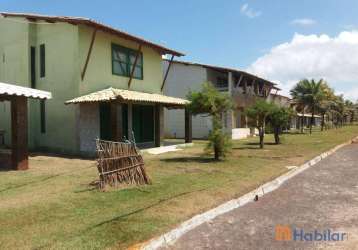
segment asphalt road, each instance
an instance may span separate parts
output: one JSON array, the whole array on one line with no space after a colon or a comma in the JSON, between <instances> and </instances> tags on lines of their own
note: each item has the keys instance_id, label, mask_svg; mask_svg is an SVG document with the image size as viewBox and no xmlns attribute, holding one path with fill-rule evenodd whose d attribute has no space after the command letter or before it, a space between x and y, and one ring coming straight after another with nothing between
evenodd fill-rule
<instances>
[{"instance_id":1,"label":"asphalt road","mask_svg":"<svg viewBox=\"0 0 358 250\"><path fill-rule=\"evenodd\" d=\"M341 149L314 166L288 181L277 190L262 197L257 202L253 202L220 216L209 222L205 223L182 236L170 249L279 249L358 249L358 144L352 144ZM288 226L289 231L284 241L275 238L284 235L275 233L277 225ZM330 237L330 241L321 239ZM340 241L333 241L339 237ZM330 236L327 235L330 229ZM316 237L314 241L310 239Z\"/></svg>"}]
</instances>

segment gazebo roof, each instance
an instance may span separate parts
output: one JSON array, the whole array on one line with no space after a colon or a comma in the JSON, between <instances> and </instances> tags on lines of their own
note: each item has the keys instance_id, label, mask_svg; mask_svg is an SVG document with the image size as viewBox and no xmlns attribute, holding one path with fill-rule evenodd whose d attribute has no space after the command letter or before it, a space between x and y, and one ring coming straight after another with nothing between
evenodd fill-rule
<instances>
[{"instance_id":1,"label":"gazebo roof","mask_svg":"<svg viewBox=\"0 0 358 250\"><path fill-rule=\"evenodd\" d=\"M24 96L29 98L42 99L51 99L53 95L49 92L20 86L12 84L4 83L0 82L0 97L4 95L7 96Z\"/></svg>"},{"instance_id":2,"label":"gazebo roof","mask_svg":"<svg viewBox=\"0 0 358 250\"><path fill-rule=\"evenodd\" d=\"M125 102L137 102L156 103L160 103L169 106L183 106L190 102L189 101L181 98L172 97L159 94L148 93L135 91L120 89L116 89L111 87L106 89L75 98L66 102L66 104L86 103L101 102L105 102L117 100Z\"/></svg>"}]
</instances>

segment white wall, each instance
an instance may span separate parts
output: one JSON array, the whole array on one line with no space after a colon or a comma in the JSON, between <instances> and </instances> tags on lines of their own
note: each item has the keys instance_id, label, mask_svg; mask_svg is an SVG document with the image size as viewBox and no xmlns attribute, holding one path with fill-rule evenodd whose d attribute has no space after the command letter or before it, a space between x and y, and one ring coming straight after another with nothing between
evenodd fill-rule
<instances>
[{"instance_id":1,"label":"white wall","mask_svg":"<svg viewBox=\"0 0 358 250\"><path fill-rule=\"evenodd\" d=\"M173 63L170 69L165 85L164 94L170 96L185 98L190 90L200 90L202 83L207 81L207 70L201 66L187 65L179 63ZM184 115L184 110L169 110L165 109L165 136L168 137L184 138L185 134ZM211 118L201 115L193 116L192 133L193 138L206 138L211 130L212 126ZM165 74L169 62L165 61L163 67L164 71L163 74Z\"/></svg>"}]
</instances>

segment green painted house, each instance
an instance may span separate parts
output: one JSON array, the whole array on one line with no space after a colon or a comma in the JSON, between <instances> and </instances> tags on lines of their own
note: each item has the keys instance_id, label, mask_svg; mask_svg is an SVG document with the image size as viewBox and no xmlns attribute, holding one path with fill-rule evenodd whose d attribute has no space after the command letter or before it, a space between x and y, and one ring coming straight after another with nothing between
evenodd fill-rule
<instances>
[{"instance_id":1,"label":"green painted house","mask_svg":"<svg viewBox=\"0 0 358 250\"><path fill-rule=\"evenodd\" d=\"M187 100L162 95L166 76L163 77L162 60L163 55L180 56L184 54L151 42L86 18L64 17L14 13L0 13L0 82L10 83L52 92L53 99L46 101L30 101L29 106L29 149L78 155L95 153L95 138L118 141L128 138L136 141L138 145L149 146L160 146L163 142L164 127L163 108L183 108ZM10 145L10 103L0 103L0 130L5 130L5 143ZM187 141L190 140L190 124L187 128Z\"/></svg>"}]
</instances>

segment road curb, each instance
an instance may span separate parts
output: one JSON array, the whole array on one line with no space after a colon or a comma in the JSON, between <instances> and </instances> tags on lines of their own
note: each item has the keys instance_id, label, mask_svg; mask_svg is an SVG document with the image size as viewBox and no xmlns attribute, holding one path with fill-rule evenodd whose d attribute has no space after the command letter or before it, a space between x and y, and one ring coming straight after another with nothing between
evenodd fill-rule
<instances>
[{"instance_id":1,"label":"road curb","mask_svg":"<svg viewBox=\"0 0 358 250\"><path fill-rule=\"evenodd\" d=\"M179 225L178 227L166 233L143 244L139 249L148 250L154 250L162 247L169 246L172 244L184 234L205 222L208 222L216 217L253 201L256 196L260 197L279 188L283 183L311 167L343 147L358 141L358 136L321 154L298 167L291 170L269 182L262 185L250 192L236 199L231 200L219 206L201 214L195 216Z\"/></svg>"}]
</instances>

